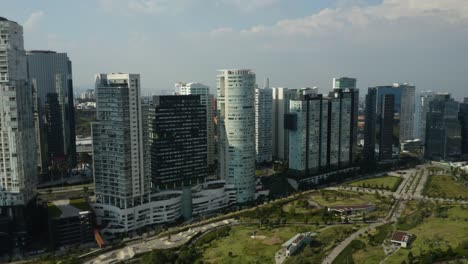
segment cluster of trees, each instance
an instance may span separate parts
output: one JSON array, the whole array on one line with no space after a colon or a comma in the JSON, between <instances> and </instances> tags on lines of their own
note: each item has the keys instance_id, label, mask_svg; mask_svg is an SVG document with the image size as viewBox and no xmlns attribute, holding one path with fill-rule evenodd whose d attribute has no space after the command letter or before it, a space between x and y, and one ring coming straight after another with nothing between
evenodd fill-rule
<instances>
[{"instance_id":1,"label":"cluster of trees","mask_svg":"<svg viewBox=\"0 0 468 264\"><path fill-rule=\"evenodd\" d=\"M422 264L429 264L434 263L438 261L449 260L459 257L462 257L454 251L451 247L452 246L448 246L447 250L443 251L441 248L433 249L429 250L428 252L424 251L418 256L414 256L412 252L410 251L409 251L407 256L408 262L404 261L401 263L407 264L411 264L415 263Z\"/></svg>"},{"instance_id":2,"label":"cluster of trees","mask_svg":"<svg viewBox=\"0 0 468 264\"><path fill-rule=\"evenodd\" d=\"M201 252L197 248L193 247L187 248L189 247L182 247L179 251L167 250L154 250L150 253L143 256L140 261L140 264L158 264L162 263L181 264L190 264L194 263L198 264L202 264L204 262L200 260L201 256Z\"/></svg>"}]
</instances>

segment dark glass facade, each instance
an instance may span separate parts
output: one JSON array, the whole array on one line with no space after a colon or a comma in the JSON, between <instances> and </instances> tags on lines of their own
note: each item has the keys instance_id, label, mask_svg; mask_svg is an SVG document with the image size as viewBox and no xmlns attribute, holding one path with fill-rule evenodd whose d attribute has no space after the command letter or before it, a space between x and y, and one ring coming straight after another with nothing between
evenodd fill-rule
<instances>
[{"instance_id":1,"label":"dark glass facade","mask_svg":"<svg viewBox=\"0 0 468 264\"><path fill-rule=\"evenodd\" d=\"M148 112L149 142L151 165L151 171L152 187L159 189L171 189L194 185L204 182L207 175L207 145L206 106L200 104L199 95L180 95L176 96L154 96Z\"/></svg>"}]
</instances>

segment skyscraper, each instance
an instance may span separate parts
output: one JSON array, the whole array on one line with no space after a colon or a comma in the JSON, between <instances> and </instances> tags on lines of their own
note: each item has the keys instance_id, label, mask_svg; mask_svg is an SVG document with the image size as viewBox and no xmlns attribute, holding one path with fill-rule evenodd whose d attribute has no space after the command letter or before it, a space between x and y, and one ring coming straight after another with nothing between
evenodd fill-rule
<instances>
[{"instance_id":1,"label":"skyscraper","mask_svg":"<svg viewBox=\"0 0 468 264\"><path fill-rule=\"evenodd\" d=\"M256 158L256 163L271 162L272 160L272 116L273 118L272 109L273 98L272 95L272 90L269 86L269 81L270 80L266 79L264 87L255 89L255 136Z\"/></svg>"},{"instance_id":2,"label":"skyscraper","mask_svg":"<svg viewBox=\"0 0 468 264\"><path fill-rule=\"evenodd\" d=\"M426 117L427 113L429 110L429 102L433 100L435 93L431 91L426 91L420 93L417 104L416 104L418 111L416 112L417 122L415 122L416 126L415 129L417 132L417 138L421 139L422 144L423 143L425 142L426 122Z\"/></svg>"},{"instance_id":3,"label":"skyscraper","mask_svg":"<svg viewBox=\"0 0 468 264\"><path fill-rule=\"evenodd\" d=\"M153 96L153 102L149 108L148 120L149 130L149 143L151 159L151 170L152 186L161 189L180 189L185 186L192 186L204 182L207 176L207 166L206 105L201 104L199 95L182 95L178 96Z\"/></svg>"},{"instance_id":4,"label":"skyscraper","mask_svg":"<svg viewBox=\"0 0 468 264\"><path fill-rule=\"evenodd\" d=\"M6 245L10 245L14 247L22 247L26 245L28 234L33 223L34 199L35 195L34 188L37 182L37 169L35 135L33 96L33 91L28 80L26 58L23 41L23 30L21 26L0 16L0 201L1 243L5 250L9 250Z\"/></svg>"},{"instance_id":5,"label":"skyscraper","mask_svg":"<svg viewBox=\"0 0 468 264\"><path fill-rule=\"evenodd\" d=\"M341 132L341 137L340 148L342 152L340 155L340 161L341 165L349 164L355 162L357 157L357 130L359 103L359 91L356 86L357 80L354 78L342 77L333 79L333 91L329 96L331 97L340 98L340 108L341 114L340 114L342 125L340 128ZM350 155L345 159L344 155Z\"/></svg>"},{"instance_id":6,"label":"skyscraper","mask_svg":"<svg viewBox=\"0 0 468 264\"><path fill-rule=\"evenodd\" d=\"M398 147L399 143L413 138L414 122L414 113L415 109L414 104L415 90L415 86L407 84L394 83L394 84L386 86L377 86L377 100L378 112L382 107L382 101L385 95L394 95L394 110L395 114L394 121L395 131L399 131L398 135L393 135L395 136L394 145Z\"/></svg>"},{"instance_id":7,"label":"skyscraper","mask_svg":"<svg viewBox=\"0 0 468 264\"><path fill-rule=\"evenodd\" d=\"M209 91L209 87L200 83L193 82L187 83L180 82L175 84L175 95L199 95L201 104L206 106L206 110L207 118L206 116L207 132L207 148L208 146L207 155L207 160L210 171L214 169L216 158L215 126L214 121L214 96Z\"/></svg>"},{"instance_id":8,"label":"skyscraper","mask_svg":"<svg viewBox=\"0 0 468 264\"><path fill-rule=\"evenodd\" d=\"M353 152L356 142L353 138L353 132L357 127L357 120L353 121L353 97L357 91L348 88L344 89L338 88L329 93L328 97L324 97L309 89L304 90L298 95L296 99L290 100L290 110L285 119L285 126L289 131L289 167L292 171L306 176L324 169L330 169L343 168L351 165L355 160Z\"/></svg>"},{"instance_id":9,"label":"skyscraper","mask_svg":"<svg viewBox=\"0 0 468 264\"><path fill-rule=\"evenodd\" d=\"M451 94L436 94L433 99L429 104L429 110L426 116L426 129L425 158L433 160L454 160L459 158L461 154L462 135L459 117L459 103L449 96Z\"/></svg>"},{"instance_id":10,"label":"skyscraper","mask_svg":"<svg viewBox=\"0 0 468 264\"><path fill-rule=\"evenodd\" d=\"M329 135L329 101L327 98L323 99L321 95L305 95L297 99L290 101L290 112L287 116L286 121L286 126L289 130L289 167L293 172L305 173L305 175L319 171L322 168L326 168L328 164L329 143L328 139Z\"/></svg>"},{"instance_id":11,"label":"skyscraper","mask_svg":"<svg viewBox=\"0 0 468 264\"><path fill-rule=\"evenodd\" d=\"M365 162L373 162L376 160L375 157L376 133L377 113L376 105L377 103L377 92L376 88L369 88L366 96L365 103L365 116L364 139L364 146L363 153Z\"/></svg>"},{"instance_id":12,"label":"skyscraper","mask_svg":"<svg viewBox=\"0 0 468 264\"><path fill-rule=\"evenodd\" d=\"M392 94L384 94L382 96L380 110L381 115L380 118L380 125L379 156L379 160L387 160L392 158L393 136L394 114L395 96Z\"/></svg>"},{"instance_id":13,"label":"skyscraper","mask_svg":"<svg viewBox=\"0 0 468 264\"><path fill-rule=\"evenodd\" d=\"M272 121L273 139L272 155L274 160L288 160L289 156L289 143L288 145L289 137L288 135L289 131L285 128L284 119L286 114L289 113L290 100L296 98L297 94L297 90L279 87L277 88L272 88L272 93L273 101L272 108L273 116Z\"/></svg>"},{"instance_id":14,"label":"skyscraper","mask_svg":"<svg viewBox=\"0 0 468 264\"><path fill-rule=\"evenodd\" d=\"M0 215L7 215L14 219L17 212L16 208L21 208L28 204L34 197L33 189L37 181L37 167L36 156L32 154L36 152L33 104L33 91L28 81L26 57L23 41L23 30L21 26L0 16L0 66L0 112Z\"/></svg>"},{"instance_id":15,"label":"skyscraper","mask_svg":"<svg viewBox=\"0 0 468 264\"><path fill-rule=\"evenodd\" d=\"M218 112L219 160L219 171L221 178L225 179L228 184L233 184L237 191L237 202L243 203L254 199L255 191L255 111L255 72L245 69L231 69L229 70L221 70L217 77L218 99L217 106Z\"/></svg>"},{"instance_id":16,"label":"skyscraper","mask_svg":"<svg viewBox=\"0 0 468 264\"><path fill-rule=\"evenodd\" d=\"M124 231L135 229L137 216L133 213L133 208L149 201L150 183L149 172L145 170L144 159L144 142L140 87L140 78L138 74L111 73L113 74L100 74L96 76L96 122L92 124L93 150L93 165L96 199L96 215L112 229Z\"/></svg>"},{"instance_id":17,"label":"skyscraper","mask_svg":"<svg viewBox=\"0 0 468 264\"><path fill-rule=\"evenodd\" d=\"M72 167L76 162L75 129L73 95L72 72L72 64L66 53L57 53L53 51L43 51L36 50L27 52L28 71L29 77L36 95L36 101L38 116L36 122L38 141L38 157L39 165L44 171L50 163L56 162L60 160L66 160Z\"/></svg>"}]
</instances>

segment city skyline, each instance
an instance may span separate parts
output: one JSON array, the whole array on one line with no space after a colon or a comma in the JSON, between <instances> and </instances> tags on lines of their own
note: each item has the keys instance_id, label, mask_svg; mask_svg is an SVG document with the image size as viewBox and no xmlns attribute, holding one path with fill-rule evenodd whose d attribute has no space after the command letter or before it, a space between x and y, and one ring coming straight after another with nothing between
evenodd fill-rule
<instances>
[{"instance_id":1,"label":"city skyline","mask_svg":"<svg viewBox=\"0 0 468 264\"><path fill-rule=\"evenodd\" d=\"M74 82L77 91L93 87L93 75L98 72L137 72L146 77L141 89L143 94L170 94L174 81L191 80L209 85L211 93L215 94L216 80L212 75L218 68L251 68L257 73L258 81L267 76L275 77L270 86L296 88L317 85L322 93L331 90L330 79L335 76L352 76L360 80L358 88L365 90L369 87L395 82L410 83L416 86L418 91L431 90L452 93L454 98L460 99L468 81L462 70L468 68L468 54L458 51L468 45L468 10L462 0L449 2L413 0L357 1L298 1L293 3L279 0L211 0L202 5L198 0L190 1L134 0L126 2L101 0L85 2L36 3L23 1L5 2L2 6L4 16L25 26L25 45L27 50L42 49L66 52L74 63ZM62 10L66 7L75 11L76 17L66 16ZM284 71L285 67L295 73L291 74Z\"/></svg>"}]
</instances>

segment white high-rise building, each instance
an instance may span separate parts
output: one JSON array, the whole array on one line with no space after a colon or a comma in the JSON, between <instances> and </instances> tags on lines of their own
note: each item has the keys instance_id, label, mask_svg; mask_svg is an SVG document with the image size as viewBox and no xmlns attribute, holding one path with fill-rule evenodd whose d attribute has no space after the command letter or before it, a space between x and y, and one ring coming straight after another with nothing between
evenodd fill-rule
<instances>
[{"instance_id":1,"label":"white high-rise building","mask_svg":"<svg viewBox=\"0 0 468 264\"><path fill-rule=\"evenodd\" d=\"M228 184L233 184L237 192L237 202L242 203L253 200L255 196L255 114L255 72L245 69L231 69L229 70L221 70L217 77L218 100L217 104L218 116L219 152L218 151L219 171L221 178L225 179Z\"/></svg>"},{"instance_id":2,"label":"white high-rise building","mask_svg":"<svg viewBox=\"0 0 468 264\"><path fill-rule=\"evenodd\" d=\"M112 73L114 74L100 74L96 76L96 122L92 124L93 150L93 165L96 199L95 209L98 218L107 224L110 229L123 232L137 228L141 224L137 223L138 218L134 208L148 202L150 190L150 177L143 160L144 154L143 126L140 87L140 76L136 74Z\"/></svg>"},{"instance_id":3,"label":"white high-rise building","mask_svg":"<svg viewBox=\"0 0 468 264\"><path fill-rule=\"evenodd\" d=\"M270 80L266 79L264 87L255 89L255 131L256 161L257 163L270 162L272 161L272 117L273 119L272 110L272 102L273 104L272 90L269 86L269 81Z\"/></svg>"},{"instance_id":4,"label":"white high-rise building","mask_svg":"<svg viewBox=\"0 0 468 264\"><path fill-rule=\"evenodd\" d=\"M1 210L6 210L8 215L12 216L13 212L12 207L26 205L34 196L34 187L37 182L37 172L35 132L33 105L33 92L28 80L26 55L23 42L23 30L21 26L0 16L0 214L5 213Z\"/></svg>"},{"instance_id":5,"label":"white high-rise building","mask_svg":"<svg viewBox=\"0 0 468 264\"><path fill-rule=\"evenodd\" d=\"M215 152L216 154L215 147L216 147L215 140L214 114L214 96L209 93L209 87L200 83L193 82L189 83L179 82L175 84L175 95L199 95L201 104L206 106L207 120L207 160L208 166L212 168L215 164Z\"/></svg>"}]
</instances>

